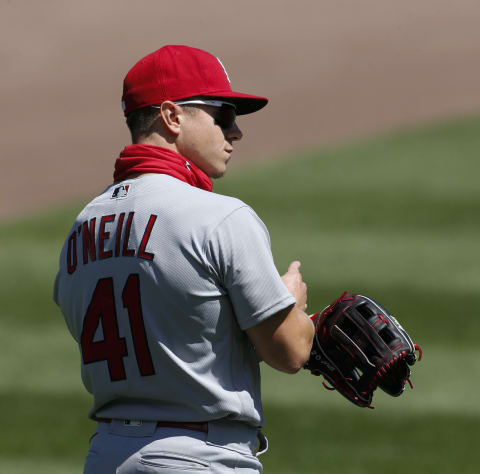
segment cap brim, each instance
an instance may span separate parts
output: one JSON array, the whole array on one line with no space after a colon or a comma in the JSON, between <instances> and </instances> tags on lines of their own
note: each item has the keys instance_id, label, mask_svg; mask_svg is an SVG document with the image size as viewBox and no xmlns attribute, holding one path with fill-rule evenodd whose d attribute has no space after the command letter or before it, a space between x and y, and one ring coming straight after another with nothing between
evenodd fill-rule
<instances>
[{"instance_id":1,"label":"cap brim","mask_svg":"<svg viewBox=\"0 0 480 474\"><path fill-rule=\"evenodd\" d=\"M226 91L219 94L202 94L202 98L203 97L213 98L221 100L223 99L228 102L233 103L236 107L236 111L237 115L243 115L252 113L257 111L261 109L266 106L268 102L267 98L241 93L233 91Z\"/></svg>"}]
</instances>

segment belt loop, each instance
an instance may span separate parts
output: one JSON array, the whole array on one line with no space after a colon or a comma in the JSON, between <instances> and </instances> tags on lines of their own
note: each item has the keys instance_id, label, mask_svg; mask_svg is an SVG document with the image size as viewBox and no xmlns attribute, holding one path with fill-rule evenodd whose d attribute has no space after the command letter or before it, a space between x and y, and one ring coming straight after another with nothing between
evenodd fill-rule
<instances>
[{"instance_id":1,"label":"belt loop","mask_svg":"<svg viewBox=\"0 0 480 474\"><path fill-rule=\"evenodd\" d=\"M256 455L257 458L268 451L269 445L268 440L264 433L259 428L257 432L257 437L259 441L259 446Z\"/></svg>"}]
</instances>

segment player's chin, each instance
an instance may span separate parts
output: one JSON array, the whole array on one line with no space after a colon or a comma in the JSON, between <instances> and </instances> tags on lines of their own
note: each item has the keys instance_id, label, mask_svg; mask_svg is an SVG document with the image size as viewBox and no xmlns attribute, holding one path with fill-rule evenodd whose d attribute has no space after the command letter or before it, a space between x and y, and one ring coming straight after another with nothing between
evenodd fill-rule
<instances>
[{"instance_id":1,"label":"player's chin","mask_svg":"<svg viewBox=\"0 0 480 474\"><path fill-rule=\"evenodd\" d=\"M221 178L222 177L226 174L227 168L227 164L229 160L228 158L225 162L220 163L211 170L209 174L210 178L215 179Z\"/></svg>"},{"instance_id":2,"label":"player's chin","mask_svg":"<svg viewBox=\"0 0 480 474\"><path fill-rule=\"evenodd\" d=\"M226 173L226 165L225 168L222 170L218 170L212 171L209 176L209 177L213 179L217 179L223 177Z\"/></svg>"}]
</instances>

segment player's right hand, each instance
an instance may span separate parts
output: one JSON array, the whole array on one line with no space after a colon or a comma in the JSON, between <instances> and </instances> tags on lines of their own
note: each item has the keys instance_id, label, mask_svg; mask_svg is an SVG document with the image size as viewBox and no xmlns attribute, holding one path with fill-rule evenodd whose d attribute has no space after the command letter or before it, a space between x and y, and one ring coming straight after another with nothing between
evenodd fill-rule
<instances>
[{"instance_id":1,"label":"player's right hand","mask_svg":"<svg viewBox=\"0 0 480 474\"><path fill-rule=\"evenodd\" d=\"M297 307L303 311L305 311L307 307L307 286L305 282L303 282L302 275L300 272L301 261L293 261L289 266L286 273L281 277L285 285L292 295L296 300Z\"/></svg>"}]
</instances>

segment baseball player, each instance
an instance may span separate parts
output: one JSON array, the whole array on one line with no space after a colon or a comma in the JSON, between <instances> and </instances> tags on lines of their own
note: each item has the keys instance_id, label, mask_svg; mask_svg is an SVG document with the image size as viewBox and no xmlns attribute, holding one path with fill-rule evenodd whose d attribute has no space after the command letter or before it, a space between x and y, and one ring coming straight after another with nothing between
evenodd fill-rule
<instances>
[{"instance_id":1,"label":"baseball player","mask_svg":"<svg viewBox=\"0 0 480 474\"><path fill-rule=\"evenodd\" d=\"M99 423L91 439L84 472L88 474L181 473L257 473L263 471L257 455L266 450L266 439L260 429L264 423L261 403L259 365L261 360L281 371L295 374L309 358L314 328L306 312L306 286L299 271L300 263L295 260L281 278L274 264L267 229L252 209L240 200L213 193L211 179L223 176L237 140L243 138L235 116L254 112L265 106L268 99L232 91L228 74L219 59L205 51L185 46L166 46L139 60L124 78L123 107L133 144L125 147L115 163L114 182L80 212L63 246L53 295L80 350L82 382L94 398L89 416Z\"/></svg>"}]
</instances>

